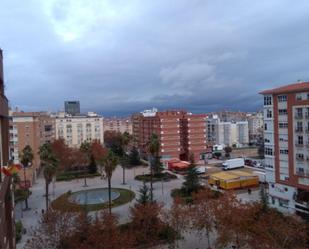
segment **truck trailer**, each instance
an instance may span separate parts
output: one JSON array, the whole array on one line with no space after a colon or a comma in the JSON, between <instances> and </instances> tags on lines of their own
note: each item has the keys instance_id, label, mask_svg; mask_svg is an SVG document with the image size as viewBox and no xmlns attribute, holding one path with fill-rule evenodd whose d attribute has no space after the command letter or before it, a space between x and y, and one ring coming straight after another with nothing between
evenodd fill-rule
<instances>
[{"instance_id":1,"label":"truck trailer","mask_svg":"<svg viewBox=\"0 0 309 249\"><path fill-rule=\"evenodd\" d=\"M223 169L224 170L229 170L239 168L245 167L243 166L245 165L244 158L234 158L236 159L232 159L226 160L226 161L222 163Z\"/></svg>"}]
</instances>

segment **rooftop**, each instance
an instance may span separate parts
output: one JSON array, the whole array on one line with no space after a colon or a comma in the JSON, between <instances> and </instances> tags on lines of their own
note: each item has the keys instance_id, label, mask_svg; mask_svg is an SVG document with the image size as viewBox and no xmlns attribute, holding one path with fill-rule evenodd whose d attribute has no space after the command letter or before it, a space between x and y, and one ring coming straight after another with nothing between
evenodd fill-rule
<instances>
[{"instance_id":1,"label":"rooftop","mask_svg":"<svg viewBox=\"0 0 309 249\"><path fill-rule=\"evenodd\" d=\"M265 90L259 93L262 94L278 94L287 93L298 92L309 91L309 82L302 82L300 83L295 83L283 86L276 88Z\"/></svg>"}]
</instances>

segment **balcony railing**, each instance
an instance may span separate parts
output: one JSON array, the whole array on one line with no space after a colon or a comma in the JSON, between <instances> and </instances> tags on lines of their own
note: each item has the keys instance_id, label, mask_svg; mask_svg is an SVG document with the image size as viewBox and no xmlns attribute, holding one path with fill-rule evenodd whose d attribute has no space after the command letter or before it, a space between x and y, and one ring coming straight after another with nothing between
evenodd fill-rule
<instances>
[{"instance_id":1,"label":"balcony railing","mask_svg":"<svg viewBox=\"0 0 309 249\"><path fill-rule=\"evenodd\" d=\"M306 112L305 114L305 118L308 119L309 119L309 112Z\"/></svg>"},{"instance_id":2,"label":"balcony railing","mask_svg":"<svg viewBox=\"0 0 309 249\"><path fill-rule=\"evenodd\" d=\"M301 113L296 113L294 117L296 118L294 119L302 119L303 118L303 114Z\"/></svg>"},{"instance_id":3,"label":"balcony railing","mask_svg":"<svg viewBox=\"0 0 309 249\"><path fill-rule=\"evenodd\" d=\"M300 161L304 161L304 157L296 156L296 160Z\"/></svg>"},{"instance_id":4,"label":"balcony railing","mask_svg":"<svg viewBox=\"0 0 309 249\"><path fill-rule=\"evenodd\" d=\"M295 132L303 132L303 128L301 127L296 127L295 130Z\"/></svg>"},{"instance_id":5,"label":"balcony railing","mask_svg":"<svg viewBox=\"0 0 309 249\"><path fill-rule=\"evenodd\" d=\"M297 147L303 147L305 145L303 143L299 143L297 140L295 143L296 148Z\"/></svg>"}]
</instances>

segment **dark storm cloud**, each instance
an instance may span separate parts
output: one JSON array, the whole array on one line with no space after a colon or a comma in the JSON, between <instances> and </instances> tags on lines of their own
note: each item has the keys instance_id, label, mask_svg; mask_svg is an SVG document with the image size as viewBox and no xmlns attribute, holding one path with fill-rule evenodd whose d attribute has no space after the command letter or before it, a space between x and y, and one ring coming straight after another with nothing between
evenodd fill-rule
<instances>
[{"instance_id":1,"label":"dark storm cloud","mask_svg":"<svg viewBox=\"0 0 309 249\"><path fill-rule=\"evenodd\" d=\"M239 0L231 1L182 0L164 1L126 1L48 0L42 1L30 0L25 3L15 0L6 0L1 2L0 45L4 51L7 94L13 106L17 105L26 110L61 109L65 99L80 99L84 110L94 110L107 115L118 114L127 114L155 106L161 109L170 108L184 108L194 112L202 112L225 109L253 111L261 107L261 98L257 91L298 80L308 80L309 44L308 24L309 20L309 2L276 0L252 1Z\"/></svg>"}]
</instances>

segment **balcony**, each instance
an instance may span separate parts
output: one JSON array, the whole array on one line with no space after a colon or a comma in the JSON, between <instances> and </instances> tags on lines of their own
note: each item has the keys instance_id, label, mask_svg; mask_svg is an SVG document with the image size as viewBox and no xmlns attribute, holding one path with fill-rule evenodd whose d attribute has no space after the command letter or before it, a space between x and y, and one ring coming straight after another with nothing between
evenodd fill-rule
<instances>
[{"instance_id":1,"label":"balcony","mask_svg":"<svg viewBox=\"0 0 309 249\"><path fill-rule=\"evenodd\" d=\"M306 112L305 114L305 118L308 119L309 119L309 112Z\"/></svg>"},{"instance_id":2,"label":"balcony","mask_svg":"<svg viewBox=\"0 0 309 249\"><path fill-rule=\"evenodd\" d=\"M296 113L294 117L296 119L303 119L303 114L301 113Z\"/></svg>"},{"instance_id":3,"label":"balcony","mask_svg":"<svg viewBox=\"0 0 309 249\"><path fill-rule=\"evenodd\" d=\"M296 160L299 161L304 161L304 157L296 155Z\"/></svg>"},{"instance_id":4,"label":"balcony","mask_svg":"<svg viewBox=\"0 0 309 249\"><path fill-rule=\"evenodd\" d=\"M297 140L295 143L296 148L297 147L303 147L305 145L303 143L299 143Z\"/></svg>"},{"instance_id":5,"label":"balcony","mask_svg":"<svg viewBox=\"0 0 309 249\"><path fill-rule=\"evenodd\" d=\"M304 132L303 131L303 127L296 127L295 130L295 132L300 133Z\"/></svg>"}]
</instances>

